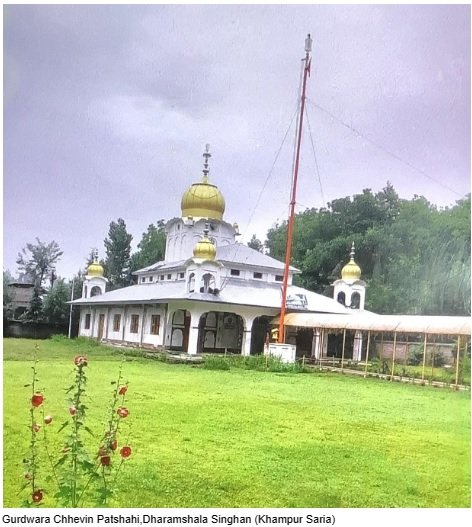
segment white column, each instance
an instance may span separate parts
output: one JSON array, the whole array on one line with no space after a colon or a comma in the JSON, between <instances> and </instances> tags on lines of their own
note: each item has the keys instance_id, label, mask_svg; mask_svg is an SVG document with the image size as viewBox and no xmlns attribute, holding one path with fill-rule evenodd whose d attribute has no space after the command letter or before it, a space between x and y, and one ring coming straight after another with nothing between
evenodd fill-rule
<instances>
[{"instance_id":1,"label":"white column","mask_svg":"<svg viewBox=\"0 0 472 527\"><path fill-rule=\"evenodd\" d=\"M317 358L315 359L320 359L321 357L321 345L320 332L318 328L315 328L313 332L312 348L311 352L311 356Z\"/></svg>"},{"instance_id":2,"label":"white column","mask_svg":"<svg viewBox=\"0 0 472 527\"><path fill-rule=\"evenodd\" d=\"M188 354L192 355L196 355L198 351L198 344L199 326L200 318L203 312L200 310L196 311L190 311L191 319L189 331Z\"/></svg>"},{"instance_id":3,"label":"white column","mask_svg":"<svg viewBox=\"0 0 472 527\"><path fill-rule=\"evenodd\" d=\"M242 341L241 354L245 356L250 356L251 341L252 333L252 328L254 317L249 318L243 319L245 323L245 327L243 331L243 337Z\"/></svg>"},{"instance_id":4,"label":"white column","mask_svg":"<svg viewBox=\"0 0 472 527\"><path fill-rule=\"evenodd\" d=\"M353 360L356 361L361 361L362 355L362 332L358 330L355 333L353 347Z\"/></svg>"}]
</instances>

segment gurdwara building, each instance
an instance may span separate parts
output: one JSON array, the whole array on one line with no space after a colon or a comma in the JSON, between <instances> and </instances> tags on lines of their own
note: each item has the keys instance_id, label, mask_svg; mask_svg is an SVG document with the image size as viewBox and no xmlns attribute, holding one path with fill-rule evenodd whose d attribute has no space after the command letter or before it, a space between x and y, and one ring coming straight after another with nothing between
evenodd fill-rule
<instances>
[{"instance_id":1,"label":"gurdwara building","mask_svg":"<svg viewBox=\"0 0 472 527\"><path fill-rule=\"evenodd\" d=\"M72 302L80 307L79 335L96 338L104 342L178 351L190 354L226 351L245 355L261 353L267 340L270 321L280 313L284 264L237 241L239 233L237 223L231 224L224 220L225 200L217 186L210 181L208 163L210 153L206 151L201 181L192 184L183 194L181 201L181 215L167 222L165 259L136 272L137 284L107 292L104 271L97 258L88 268L83 287L82 297ZM353 307L363 311L365 295L365 284L360 278L361 271L355 262L351 251L351 260L343 269L341 278L334 283L335 300L292 284L293 276L300 272L291 266L288 273L287 312L299 312L333 314L351 314ZM300 352L309 353L312 346L311 337L304 340L303 333L286 334L286 341L296 345Z\"/></svg>"}]
</instances>

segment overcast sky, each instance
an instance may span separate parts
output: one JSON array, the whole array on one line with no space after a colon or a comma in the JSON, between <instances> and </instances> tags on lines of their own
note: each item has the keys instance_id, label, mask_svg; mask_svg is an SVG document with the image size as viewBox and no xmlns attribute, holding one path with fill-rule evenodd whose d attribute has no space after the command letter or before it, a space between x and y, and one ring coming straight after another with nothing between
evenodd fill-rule
<instances>
[{"instance_id":1,"label":"overcast sky","mask_svg":"<svg viewBox=\"0 0 472 527\"><path fill-rule=\"evenodd\" d=\"M300 69L306 32L313 36L313 62L308 87L308 116L319 170L320 186L308 125L304 136L297 209L322 206L333 199L361 192L366 187L378 192L389 179L403 198L419 194L441 206L452 205L470 190L470 6L457 6L202 6L99 6L6 6L4 12L4 267L15 274L17 252L36 237L45 242L56 240L65 253L57 268L60 276L69 277L84 265L86 257L94 246L104 258L104 242L110 221L123 217L136 245L150 223L180 215L180 198L187 186L200 179L205 143L211 143L211 181L218 185L226 199L225 220L238 223L247 240L255 233L264 240L266 229L287 217L293 149L294 124L283 142L297 104ZM361 137L334 119L329 113L361 133ZM271 169L280 147L281 152L271 174Z\"/></svg>"}]
</instances>

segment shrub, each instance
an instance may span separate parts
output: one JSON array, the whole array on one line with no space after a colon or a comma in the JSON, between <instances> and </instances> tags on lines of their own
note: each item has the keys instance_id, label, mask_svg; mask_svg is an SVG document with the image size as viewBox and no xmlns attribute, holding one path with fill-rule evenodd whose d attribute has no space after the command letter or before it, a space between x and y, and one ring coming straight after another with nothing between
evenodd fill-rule
<instances>
[{"instance_id":1,"label":"shrub","mask_svg":"<svg viewBox=\"0 0 472 527\"><path fill-rule=\"evenodd\" d=\"M230 365L227 359L223 357L219 356L208 355L204 359L203 365L205 369L218 370L230 370Z\"/></svg>"}]
</instances>

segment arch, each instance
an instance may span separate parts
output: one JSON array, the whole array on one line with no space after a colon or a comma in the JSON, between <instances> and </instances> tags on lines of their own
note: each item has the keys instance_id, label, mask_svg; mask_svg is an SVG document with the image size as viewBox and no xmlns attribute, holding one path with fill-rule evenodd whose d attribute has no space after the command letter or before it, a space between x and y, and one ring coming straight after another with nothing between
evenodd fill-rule
<instances>
[{"instance_id":1,"label":"arch","mask_svg":"<svg viewBox=\"0 0 472 527\"><path fill-rule=\"evenodd\" d=\"M337 297L337 301L343 305L345 305L346 301L346 296L344 292L342 291L338 293Z\"/></svg>"},{"instance_id":2,"label":"arch","mask_svg":"<svg viewBox=\"0 0 472 527\"><path fill-rule=\"evenodd\" d=\"M199 291L202 293L213 293L213 292L216 288L216 281L215 276L211 273L205 273L202 277L202 282L201 280Z\"/></svg>"},{"instance_id":3,"label":"arch","mask_svg":"<svg viewBox=\"0 0 472 527\"><path fill-rule=\"evenodd\" d=\"M221 353L227 351L235 353L241 353L244 328L244 322L241 316L235 313L211 311L203 314L199 319L198 351L206 353L217 352Z\"/></svg>"},{"instance_id":4,"label":"arch","mask_svg":"<svg viewBox=\"0 0 472 527\"><path fill-rule=\"evenodd\" d=\"M361 300L360 293L358 292L354 292L351 297L351 303L350 307L353 309L359 309L360 307L360 298Z\"/></svg>"},{"instance_id":5,"label":"arch","mask_svg":"<svg viewBox=\"0 0 472 527\"><path fill-rule=\"evenodd\" d=\"M252 325L251 333L251 337L250 354L260 354L264 352L264 348L268 334L270 339L270 321L272 317L268 316L260 316L255 318Z\"/></svg>"},{"instance_id":6,"label":"arch","mask_svg":"<svg viewBox=\"0 0 472 527\"><path fill-rule=\"evenodd\" d=\"M97 296L102 294L102 291L100 287L96 285L92 287L90 291L90 297L92 297Z\"/></svg>"},{"instance_id":7,"label":"arch","mask_svg":"<svg viewBox=\"0 0 472 527\"><path fill-rule=\"evenodd\" d=\"M171 350L176 350L186 352L188 351L188 347L189 335L191 316L189 312L185 310L176 310L172 316L170 347Z\"/></svg>"},{"instance_id":8,"label":"arch","mask_svg":"<svg viewBox=\"0 0 472 527\"><path fill-rule=\"evenodd\" d=\"M188 285L187 289L189 293L194 292L195 290L195 272L194 274L193 272L189 274L188 281Z\"/></svg>"}]
</instances>

